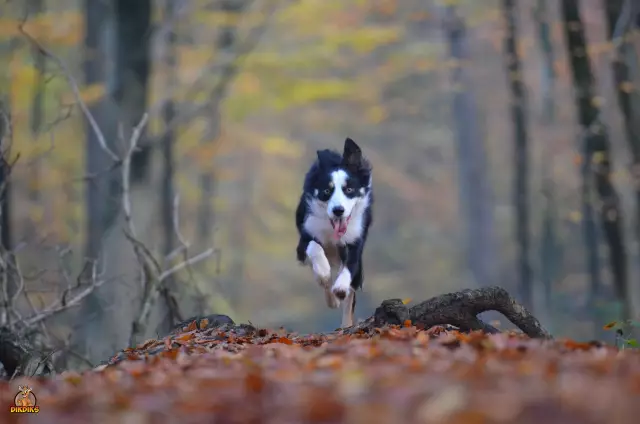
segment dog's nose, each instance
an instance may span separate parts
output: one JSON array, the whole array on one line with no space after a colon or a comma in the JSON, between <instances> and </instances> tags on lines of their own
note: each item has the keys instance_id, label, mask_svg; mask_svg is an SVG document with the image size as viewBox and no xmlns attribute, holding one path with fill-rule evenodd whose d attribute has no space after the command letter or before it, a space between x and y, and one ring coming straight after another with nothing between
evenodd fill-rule
<instances>
[{"instance_id":1,"label":"dog's nose","mask_svg":"<svg viewBox=\"0 0 640 424\"><path fill-rule=\"evenodd\" d=\"M340 206L337 206L332 209L332 213L337 217L341 217L344 213L344 207Z\"/></svg>"}]
</instances>

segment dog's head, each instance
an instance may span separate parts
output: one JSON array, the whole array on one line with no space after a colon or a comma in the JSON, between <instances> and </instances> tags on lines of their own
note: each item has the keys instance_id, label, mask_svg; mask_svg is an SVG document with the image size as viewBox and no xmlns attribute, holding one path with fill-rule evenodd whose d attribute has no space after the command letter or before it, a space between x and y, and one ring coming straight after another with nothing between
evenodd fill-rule
<instances>
[{"instance_id":1,"label":"dog's head","mask_svg":"<svg viewBox=\"0 0 640 424\"><path fill-rule=\"evenodd\" d=\"M334 229L334 235L337 239L347 232L347 226L356 207L368 194L371 187L371 167L368 161L363 157L361 149L351 138L346 138L342 156L332 150L319 150L317 154L318 174L313 183L313 196L326 206L326 213Z\"/></svg>"}]
</instances>

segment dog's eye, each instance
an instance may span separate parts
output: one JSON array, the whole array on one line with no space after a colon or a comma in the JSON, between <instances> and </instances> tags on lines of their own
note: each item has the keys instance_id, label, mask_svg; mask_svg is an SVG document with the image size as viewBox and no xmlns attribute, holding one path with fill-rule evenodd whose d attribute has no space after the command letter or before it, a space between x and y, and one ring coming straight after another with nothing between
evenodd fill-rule
<instances>
[{"instance_id":1,"label":"dog's eye","mask_svg":"<svg viewBox=\"0 0 640 424\"><path fill-rule=\"evenodd\" d=\"M346 193L351 193L355 190L353 188L349 187L347 188L346 189Z\"/></svg>"},{"instance_id":2,"label":"dog's eye","mask_svg":"<svg viewBox=\"0 0 640 424\"><path fill-rule=\"evenodd\" d=\"M329 189L325 189L324 192L324 194L328 194L327 195L331 193L331 190Z\"/></svg>"}]
</instances>

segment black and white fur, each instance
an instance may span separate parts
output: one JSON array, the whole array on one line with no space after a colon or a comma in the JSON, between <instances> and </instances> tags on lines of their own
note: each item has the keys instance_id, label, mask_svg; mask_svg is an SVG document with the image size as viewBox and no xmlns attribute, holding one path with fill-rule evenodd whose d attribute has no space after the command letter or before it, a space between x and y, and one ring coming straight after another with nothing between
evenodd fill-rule
<instances>
[{"instance_id":1,"label":"black and white fur","mask_svg":"<svg viewBox=\"0 0 640 424\"><path fill-rule=\"evenodd\" d=\"M311 266L316 280L324 290L327 304L330 308L337 308L343 301L342 328L353 325L353 316L356 302L355 291L363 287L363 275L362 256L372 218L373 193L372 188L372 169L370 164L363 156L360 148L351 138L345 140L343 154L328 149L317 151L317 158L306 175L301 198L296 213L296 224L300 237L297 249L297 257L300 262ZM332 271L335 279L331 285Z\"/></svg>"}]
</instances>

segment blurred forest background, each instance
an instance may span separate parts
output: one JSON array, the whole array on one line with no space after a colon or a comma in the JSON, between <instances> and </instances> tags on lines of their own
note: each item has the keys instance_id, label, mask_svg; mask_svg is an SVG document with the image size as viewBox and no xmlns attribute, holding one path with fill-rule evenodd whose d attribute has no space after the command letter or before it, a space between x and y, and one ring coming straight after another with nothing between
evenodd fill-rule
<instances>
[{"instance_id":1,"label":"blurred forest background","mask_svg":"<svg viewBox=\"0 0 640 424\"><path fill-rule=\"evenodd\" d=\"M134 340L141 341L196 313L215 312L262 326L285 326L301 332L330 330L339 325L339 313L327 308L309 270L296 263L294 214L305 173L319 148L340 148L346 136L354 138L372 162L377 199L374 224L364 256L365 284L355 315L364 319L385 298L412 298L417 301L449 291L485 285L502 285L533 311L554 334L586 339L600 337L603 323L633 316L640 306L639 208L640 194L640 120L637 4L624 0L350 0L3 0L0 10L0 85L5 189L2 216L3 323L38 329L77 357L95 364ZM99 263L93 275L88 263Z\"/></svg>"}]
</instances>

